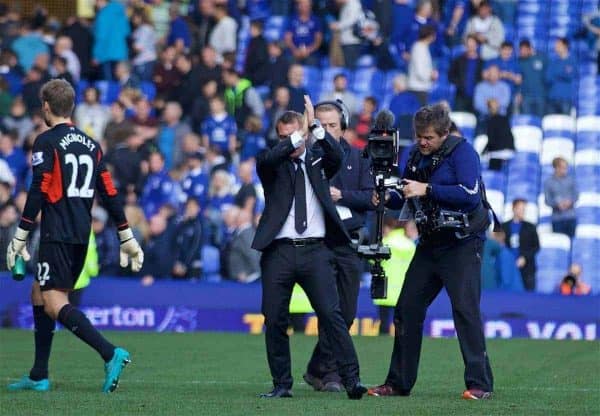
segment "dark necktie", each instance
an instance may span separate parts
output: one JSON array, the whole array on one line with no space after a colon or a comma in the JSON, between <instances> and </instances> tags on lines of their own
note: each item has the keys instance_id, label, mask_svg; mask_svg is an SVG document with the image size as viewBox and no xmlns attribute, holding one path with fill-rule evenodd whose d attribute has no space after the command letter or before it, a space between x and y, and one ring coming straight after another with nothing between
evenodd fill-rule
<instances>
[{"instance_id":1,"label":"dark necktie","mask_svg":"<svg viewBox=\"0 0 600 416\"><path fill-rule=\"evenodd\" d=\"M307 229L307 215L306 200L305 177L302 167L302 159L294 159L294 163L296 164L295 181L295 228L298 233L301 234Z\"/></svg>"}]
</instances>

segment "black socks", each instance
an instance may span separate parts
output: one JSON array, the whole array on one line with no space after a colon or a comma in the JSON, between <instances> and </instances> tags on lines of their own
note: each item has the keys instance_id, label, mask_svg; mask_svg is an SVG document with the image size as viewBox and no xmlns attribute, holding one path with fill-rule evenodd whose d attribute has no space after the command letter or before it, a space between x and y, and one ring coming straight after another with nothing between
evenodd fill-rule
<instances>
[{"instance_id":1,"label":"black socks","mask_svg":"<svg viewBox=\"0 0 600 416\"><path fill-rule=\"evenodd\" d=\"M105 362L107 362L111 360L113 356L115 347L102 336L93 326L86 316L81 311L69 304L66 304L59 312L58 317L58 321L75 335L96 350L102 357Z\"/></svg>"},{"instance_id":2,"label":"black socks","mask_svg":"<svg viewBox=\"0 0 600 416\"><path fill-rule=\"evenodd\" d=\"M29 376L32 380L37 381L48 378L48 364L55 327L55 321L46 314L44 310L44 306L33 305L35 352L35 360Z\"/></svg>"}]
</instances>

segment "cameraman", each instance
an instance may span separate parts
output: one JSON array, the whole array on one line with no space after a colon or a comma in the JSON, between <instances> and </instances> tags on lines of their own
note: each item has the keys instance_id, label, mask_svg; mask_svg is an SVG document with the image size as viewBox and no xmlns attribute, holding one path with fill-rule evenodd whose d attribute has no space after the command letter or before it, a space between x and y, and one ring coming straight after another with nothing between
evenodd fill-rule
<instances>
[{"instance_id":1,"label":"cameraman","mask_svg":"<svg viewBox=\"0 0 600 416\"><path fill-rule=\"evenodd\" d=\"M403 185L400 192L392 191L386 194L386 206L395 210L404 205L412 208L420 236L415 254L407 271L403 287L394 312L395 340L389 371L384 384L370 389L369 394L375 396L408 396L416 381L426 310L444 286L450 298L454 321L465 367L466 389L461 397L474 400L490 398L493 390L493 377L487 354L480 316L481 254L489 219L483 186L480 182L480 165L477 153L464 139L449 134L451 123L447 109L438 104L421 108L413 117L416 140L404 172ZM459 213L468 214L468 219L462 227L448 228L441 219L452 220L463 215ZM378 203L378 199L374 194L373 203ZM452 216L443 216L452 211Z\"/></svg>"},{"instance_id":2,"label":"cameraman","mask_svg":"<svg viewBox=\"0 0 600 416\"><path fill-rule=\"evenodd\" d=\"M323 101L315 106L315 116L322 126L340 145L344 153L340 169L330 181L330 194L347 231L355 243L363 237L367 210L374 210L371 200L374 184L368 159L363 158L359 150L350 146L343 137L345 131L348 126L348 111L341 100ZM333 248L337 287L342 315L348 328L352 326L356 313L363 263L356 250L350 245L338 245ZM319 325L319 339L308 365L304 380L317 391L336 392L342 391L341 379L338 373L330 338L324 335L323 328ZM319 141L312 146L314 154L324 154Z\"/></svg>"}]
</instances>

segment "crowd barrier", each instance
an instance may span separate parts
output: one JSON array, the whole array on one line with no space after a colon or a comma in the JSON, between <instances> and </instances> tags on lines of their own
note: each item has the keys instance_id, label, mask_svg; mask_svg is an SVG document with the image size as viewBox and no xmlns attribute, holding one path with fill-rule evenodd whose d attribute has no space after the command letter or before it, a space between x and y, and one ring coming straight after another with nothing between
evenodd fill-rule
<instances>
[{"instance_id":1,"label":"crowd barrier","mask_svg":"<svg viewBox=\"0 0 600 416\"><path fill-rule=\"evenodd\" d=\"M155 331L226 331L259 334L264 331L261 311L261 283L245 285L230 282L212 283L165 280L158 280L153 285L145 287L136 279L108 277L100 277L92 280L92 284L84 291L82 298L82 309L99 329ZM482 294L481 307L485 334L489 338L575 339L580 340L597 340L600 323L600 295L576 297L530 293L517 293L494 291L487 291ZM0 273L0 316L3 326L22 328L32 328L33 320L29 297L31 276L21 282L13 281L8 273ZM425 335L435 337L455 337L450 301L443 291L429 308L424 328ZM357 318L351 330L353 335L372 336L379 334L378 312L370 299L368 288L360 290ZM307 315L305 333L311 335L317 334L317 323L314 315ZM385 329L393 334L393 326Z\"/></svg>"}]
</instances>

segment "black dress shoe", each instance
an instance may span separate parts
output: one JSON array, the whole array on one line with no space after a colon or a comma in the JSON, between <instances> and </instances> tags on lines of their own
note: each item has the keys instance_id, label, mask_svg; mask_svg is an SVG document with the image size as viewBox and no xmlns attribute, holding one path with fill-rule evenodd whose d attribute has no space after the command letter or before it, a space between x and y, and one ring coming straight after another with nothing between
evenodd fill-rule
<instances>
[{"instance_id":1,"label":"black dress shoe","mask_svg":"<svg viewBox=\"0 0 600 416\"><path fill-rule=\"evenodd\" d=\"M290 389L289 389L282 387L275 387L271 392L265 393L259 395L260 398L289 398L293 397Z\"/></svg>"},{"instance_id":2,"label":"black dress shoe","mask_svg":"<svg viewBox=\"0 0 600 416\"><path fill-rule=\"evenodd\" d=\"M354 383L350 388L347 388L347 394L349 399L354 400L358 400L362 399L362 396L367 393L368 389L359 382Z\"/></svg>"},{"instance_id":3,"label":"black dress shoe","mask_svg":"<svg viewBox=\"0 0 600 416\"><path fill-rule=\"evenodd\" d=\"M316 391L322 391L324 386L322 379L319 378L309 373L305 373L303 376L304 381L309 385Z\"/></svg>"}]
</instances>

